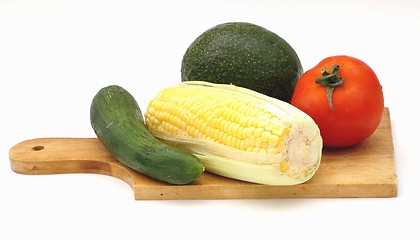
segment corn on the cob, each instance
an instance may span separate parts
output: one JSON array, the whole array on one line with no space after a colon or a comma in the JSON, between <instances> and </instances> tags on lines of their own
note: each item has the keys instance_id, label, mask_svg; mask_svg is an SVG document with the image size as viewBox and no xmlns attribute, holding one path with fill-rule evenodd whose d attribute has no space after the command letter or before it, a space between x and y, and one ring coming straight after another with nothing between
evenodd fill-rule
<instances>
[{"instance_id":1,"label":"corn on the cob","mask_svg":"<svg viewBox=\"0 0 420 240\"><path fill-rule=\"evenodd\" d=\"M191 81L161 90L149 104L145 113L146 125L150 132L164 141L179 148L184 149L200 158L205 167L206 171L227 177L249 182L272 185L292 185L302 183L310 179L319 167L322 151L322 140L318 127L312 119L302 111L287 103L247 89L231 85L215 84L198 81Z\"/></svg>"}]
</instances>

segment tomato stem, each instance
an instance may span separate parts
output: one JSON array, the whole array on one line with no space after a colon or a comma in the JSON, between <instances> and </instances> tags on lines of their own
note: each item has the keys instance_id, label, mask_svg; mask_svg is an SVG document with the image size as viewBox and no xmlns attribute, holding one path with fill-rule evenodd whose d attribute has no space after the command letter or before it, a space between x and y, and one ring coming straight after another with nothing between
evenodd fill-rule
<instances>
[{"instance_id":1,"label":"tomato stem","mask_svg":"<svg viewBox=\"0 0 420 240\"><path fill-rule=\"evenodd\" d=\"M317 78L316 79L316 83L322 85L326 87L326 93L329 106L332 112L334 112L334 109L332 101L332 95L334 88L340 86L344 83L344 79L338 74L340 66L336 64L333 64L331 68L323 68L321 71L322 76Z\"/></svg>"}]
</instances>

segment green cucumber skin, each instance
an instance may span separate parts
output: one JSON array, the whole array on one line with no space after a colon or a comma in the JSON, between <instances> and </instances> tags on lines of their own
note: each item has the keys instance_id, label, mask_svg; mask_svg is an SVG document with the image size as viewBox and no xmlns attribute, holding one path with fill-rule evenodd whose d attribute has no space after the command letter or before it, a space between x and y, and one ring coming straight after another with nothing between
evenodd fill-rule
<instances>
[{"instance_id":1,"label":"green cucumber skin","mask_svg":"<svg viewBox=\"0 0 420 240\"><path fill-rule=\"evenodd\" d=\"M201 162L197 157L162 142L152 135L145 126L143 117L139 105L131 94L123 88L117 85L111 85L101 89L93 98L90 109L90 120L93 129L98 138L110 153L119 161L123 164L143 174L158 180L172 184L187 184L193 181L202 175L204 168Z\"/></svg>"}]
</instances>

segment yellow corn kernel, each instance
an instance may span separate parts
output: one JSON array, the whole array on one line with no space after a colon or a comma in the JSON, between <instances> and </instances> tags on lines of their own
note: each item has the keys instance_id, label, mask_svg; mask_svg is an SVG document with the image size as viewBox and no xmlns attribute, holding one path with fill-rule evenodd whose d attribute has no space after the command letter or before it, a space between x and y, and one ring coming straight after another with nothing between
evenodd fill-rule
<instances>
[{"instance_id":1,"label":"yellow corn kernel","mask_svg":"<svg viewBox=\"0 0 420 240\"><path fill-rule=\"evenodd\" d=\"M271 147L277 146L278 143L280 139L279 136L275 135L276 134L271 134L268 138L268 142L269 146L273 146Z\"/></svg>"},{"instance_id":2,"label":"yellow corn kernel","mask_svg":"<svg viewBox=\"0 0 420 240\"><path fill-rule=\"evenodd\" d=\"M267 131L263 131L265 132L262 132L261 137L261 141L264 142L268 142L269 139L271 135L271 133Z\"/></svg>"},{"instance_id":3,"label":"yellow corn kernel","mask_svg":"<svg viewBox=\"0 0 420 240\"><path fill-rule=\"evenodd\" d=\"M255 127L251 126L247 128L245 128L246 133L245 136L247 138L249 138L254 135L255 129Z\"/></svg>"},{"instance_id":4,"label":"yellow corn kernel","mask_svg":"<svg viewBox=\"0 0 420 240\"><path fill-rule=\"evenodd\" d=\"M281 162L280 165L280 169L282 172L286 172L288 169L290 165L290 162L287 160L285 160Z\"/></svg>"},{"instance_id":5,"label":"yellow corn kernel","mask_svg":"<svg viewBox=\"0 0 420 240\"><path fill-rule=\"evenodd\" d=\"M254 135L257 137L261 137L261 136L264 131L264 129L260 127L259 127L255 129Z\"/></svg>"},{"instance_id":6,"label":"yellow corn kernel","mask_svg":"<svg viewBox=\"0 0 420 240\"><path fill-rule=\"evenodd\" d=\"M263 143L261 139L261 137L260 139L259 137L255 139L255 147L257 148L261 148L262 147L262 143Z\"/></svg>"}]
</instances>

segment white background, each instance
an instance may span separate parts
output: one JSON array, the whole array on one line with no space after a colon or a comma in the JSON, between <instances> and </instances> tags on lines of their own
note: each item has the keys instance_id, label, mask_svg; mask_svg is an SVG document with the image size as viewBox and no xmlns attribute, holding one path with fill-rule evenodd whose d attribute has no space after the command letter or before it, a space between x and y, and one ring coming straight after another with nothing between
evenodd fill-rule
<instances>
[{"instance_id":1,"label":"white background","mask_svg":"<svg viewBox=\"0 0 420 240\"><path fill-rule=\"evenodd\" d=\"M304 1L236 0L190 1L79 0L75 1L53 0L0 0L0 203L0 239L79 239L122 238L139 239L147 235L159 239L354 239L418 237L419 193L420 161L418 151L419 122L414 115L419 112L418 101L420 24L420 2L415 0L383 1ZM291 44L298 54L306 71L325 57L340 54L350 55L363 60L373 68L382 83L386 106L390 108L393 137L398 179L398 197L381 199L301 199L185 201L136 201L129 185L113 177L91 174L76 174L31 176L14 173L10 168L8 151L14 144L27 139L42 137L95 137L89 121L89 107L92 98L100 88L110 84L120 84L134 95L144 111L147 103L160 88L180 83L180 69L182 56L189 45L197 36L212 26L229 21L245 21L260 25L278 34Z\"/></svg>"}]
</instances>

